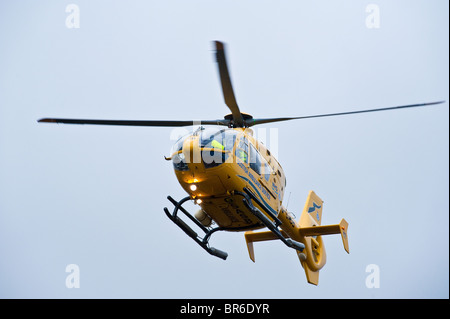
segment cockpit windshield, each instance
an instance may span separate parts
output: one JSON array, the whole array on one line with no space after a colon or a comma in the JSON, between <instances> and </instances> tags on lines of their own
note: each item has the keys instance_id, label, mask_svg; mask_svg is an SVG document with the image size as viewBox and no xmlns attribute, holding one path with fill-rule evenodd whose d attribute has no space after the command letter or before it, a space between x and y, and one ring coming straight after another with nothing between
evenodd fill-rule
<instances>
[{"instance_id":1,"label":"cockpit windshield","mask_svg":"<svg viewBox=\"0 0 450 319\"><path fill-rule=\"evenodd\" d=\"M188 162L182 151L184 142L189 136L199 136L199 146L201 154L201 159L206 169L218 166L225 162L229 157L233 148L238 133L231 129L203 128L199 128L196 132L190 133L179 138L173 146L171 151L173 164L175 169L181 171L187 171L189 168L187 164Z\"/></svg>"},{"instance_id":2,"label":"cockpit windshield","mask_svg":"<svg viewBox=\"0 0 450 319\"><path fill-rule=\"evenodd\" d=\"M171 152L172 159L173 165L176 170L182 171L186 171L189 169L185 159L184 155L181 151L183 147L183 144L186 139L187 138L192 135L192 132L189 133L184 135L179 138L172 147Z\"/></svg>"},{"instance_id":3,"label":"cockpit windshield","mask_svg":"<svg viewBox=\"0 0 450 319\"><path fill-rule=\"evenodd\" d=\"M236 140L237 133L233 130L227 129L218 130L213 128L207 128L201 132L200 141L200 148L213 148L220 149L226 151L232 151L233 147Z\"/></svg>"},{"instance_id":4,"label":"cockpit windshield","mask_svg":"<svg viewBox=\"0 0 450 319\"><path fill-rule=\"evenodd\" d=\"M172 147L171 150L170 154L173 155L173 154L182 150L183 144L187 137L188 137L193 134L192 133L192 132L189 133L184 135L179 138Z\"/></svg>"},{"instance_id":5,"label":"cockpit windshield","mask_svg":"<svg viewBox=\"0 0 450 319\"><path fill-rule=\"evenodd\" d=\"M200 137L199 145L202 150L201 153L203 163L206 168L210 168L218 166L223 163L228 159L230 153L233 149L237 134L234 130L226 129L218 130L213 128L209 128L202 131Z\"/></svg>"}]
</instances>

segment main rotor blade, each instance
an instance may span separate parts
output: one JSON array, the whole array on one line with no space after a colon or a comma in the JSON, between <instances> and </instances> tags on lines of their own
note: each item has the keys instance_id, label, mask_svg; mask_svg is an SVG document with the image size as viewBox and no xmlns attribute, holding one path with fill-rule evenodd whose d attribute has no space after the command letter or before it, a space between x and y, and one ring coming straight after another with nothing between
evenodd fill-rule
<instances>
[{"instance_id":1,"label":"main rotor blade","mask_svg":"<svg viewBox=\"0 0 450 319\"><path fill-rule=\"evenodd\" d=\"M236 100L233 89L227 65L224 46L224 43L219 41L215 41L216 51L216 56L218 64L219 71L220 77L225 103L231 111L233 117L234 127L244 127L244 121Z\"/></svg>"},{"instance_id":2,"label":"main rotor blade","mask_svg":"<svg viewBox=\"0 0 450 319\"><path fill-rule=\"evenodd\" d=\"M324 114L295 117L271 118L253 119L246 123L248 127L259 124L263 124L275 122L285 121L299 119L305 119L312 118L325 117L345 115L364 113L383 111L419 107L434 105L443 103L446 101L439 101L435 102L417 104L398 106L393 107L381 108L365 110L354 111L335 113Z\"/></svg>"},{"instance_id":3,"label":"main rotor blade","mask_svg":"<svg viewBox=\"0 0 450 319\"><path fill-rule=\"evenodd\" d=\"M52 123L75 124L107 125L134 126L142 126L165 127L179 127L197 125L221 125L228 126L228 121L224 120L193 121L182 121L160 120L107 120L85 119L74 119L52 118L44 118L37 121L43 123Z\"/></svg>"}]
</instances>

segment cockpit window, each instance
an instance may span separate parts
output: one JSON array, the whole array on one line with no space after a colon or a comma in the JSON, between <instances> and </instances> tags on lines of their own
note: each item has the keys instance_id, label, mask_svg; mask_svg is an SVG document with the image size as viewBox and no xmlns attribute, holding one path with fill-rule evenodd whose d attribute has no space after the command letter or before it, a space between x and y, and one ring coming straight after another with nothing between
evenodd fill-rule
<instances>
[{"instance_id":1,"label":"cockpit window","mask_svg":"<svg viewBox=\"0 0 450 319\"><path fill-rule=\"evenodd\" d=\"M201 128L194 132L183 136L178 139L173 146L171 152L173 164L176 170L187 171L189 168L182 150L185 139L191 136L200 136L199 140L199 144L201 151L201 157L205 168L209 168L217 166L225 162L233 149L236 140L237 132L231 129Z\"/></svg>"},{"instance_id":2,"label":"cockpit window","mask_svg":"<svg viewBox=\"0 0 450 319\"><path fill-rule=\"evenodd\" d=\"M200 148L214 148L223 150L228 151L232 150L235 142L237 133L233 130L227 129L219 130L211 128L207 128L201 132L200 143Z\"/></svg>"},{"instance_id":3,"label":"cockpit window","mask_svg":"<svg viewBox=\"0 0 450 319\"><path fill-rule=\"evenodd\" d=\"M239 141L238 145L236 148L236 153L235 151L236 158L240 159L242 162L247 163L248 163L248 143L247 139L243 136L242 136Z\"/></svg>"},{"instance_id":4,"label":"cockpit window","mask_svg":"<svg viewBox=\"0 0 450 319\"><path fill-rule=\"evenodd\" d=\"M181 171L185 171L189 170L189 168L186 162L184 154L182 152L178 152L180 153L177 153L172 156L172 160L174 168L175 169Z\"/></svg>"},{"instance_id":5,"label":"cockpit window","mask_svg":"<svg viewBox=\"0 0 450 319\"><path fill-rule=\"evenodd\" d=\"M261 173L261 157L258 152L254 146L250 144L250 168L254 170L256 173L260 175Z\"/></svg>"},{"instance_id":6,"label":"cockpit window","mask_svg":"<svg viewBox=\"0 0 450 319\"><path fill-rule=\"evenodd\" d=\"M181 171L186 171L189 169L185 159L184 154L180 151L182 151L184 141L193 133L189 133L179 138L172 147L171 152L172 160L174 168L175 169Z\"/></svg>"},{"instance_id":7,"label":"cockpit window","mask_svg":"<svg viewBox=\"0 0 450 319\"><path fill-rule=\"evenodd\" d=\"M200 146L202 150L202 160L205 168L209 168L217 166L223 163L228 159L229 153L233 149L237 134L234 130L227 129L219 130L210 128L205 130L201 132L200 139Z\"/></svg>"},{"instance_id":8,"label":"cockpit window","mask_svg":"<svg viewBox=\"0 0 450 319\"><path fill-rule=\"evenodd\" d=\"M188 138L191 134L192 136L192 131L191 133L181 136L175 143L172 147L171 152L170 154L173 155L173 154L182 150L183 144L187 137Z\"/></svg>"},{"instance_id":9,"label":"cockpit window","mask_svg":"<svg viewBox=\"0 0 450 319\"><path fill-rule=\"evenodd\" d=\"M262 157L262 174L267 182L269 181L271 173L271 170L269 165L266 160Z\"/></svg>"},{"instance_id":10,"label":"cockpit window","mask_svg":"<svg viewBox=\"0 0 450 319\"><path fill-rule=\"evenodd\" d=\"M269 181L271 173L271 170L269 165L267 162L260 154L254 146L250 144L250 161L249 165L251 169L255 171L257 174L261 175L266 179L264 180Z\"/></svg>"}]
</instances>

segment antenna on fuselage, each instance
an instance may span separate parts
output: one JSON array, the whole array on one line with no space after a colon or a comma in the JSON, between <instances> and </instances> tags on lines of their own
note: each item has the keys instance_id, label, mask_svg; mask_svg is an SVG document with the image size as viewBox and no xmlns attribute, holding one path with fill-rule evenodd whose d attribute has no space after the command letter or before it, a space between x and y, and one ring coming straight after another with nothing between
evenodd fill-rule
<instances>
[{"instance_id":1,"label":"antenna on fuselage","mask_svg":"<svg viewBox=\"0 0 450 319\"><path fill-rule=\"evenodd\" d=\"M288 198L286 207L286 211L288 211L288 204L289 206L290 197L292 192L290 192Z\"/></svg>"}]
</instances>

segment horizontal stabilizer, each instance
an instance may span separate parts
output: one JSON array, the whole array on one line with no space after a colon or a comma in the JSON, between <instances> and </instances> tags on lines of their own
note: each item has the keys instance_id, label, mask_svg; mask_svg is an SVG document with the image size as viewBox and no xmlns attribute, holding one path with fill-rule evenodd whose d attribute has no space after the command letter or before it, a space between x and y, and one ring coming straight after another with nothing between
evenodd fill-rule
<instances>
[{"instance_id":1,"label":"horizontal stabilizer","mask_svg":"<svg viewBox=\"0 0 450 319\"><path fill-rule=\"evenodd\" d=\"M248 250L250 259L254 262L255 262L255 257L254 253L253 242L266 241L279 239L278 236L271 231L267 231L257 232L249 231L244 234L247 245ZM288 237L284 231L281 231L282 235L286 238L288 238Z\"/></svg>"},{"instance_id":2,"label":"horizontal stabilizer","mask_svg":"<svg viewBox=\"0 0 450 319\"><path fill-rule=\"evenodd\" d=\"M304 227L300 228L300 233L304 236L317 236L324 235L339 234L340 232L343 242L344 248L348 254L349 252L348 238L347 234L348 224L345 219L342 219L340 223L335 225L318 226L308 227Z\"/></svg>"}]
</instances>

